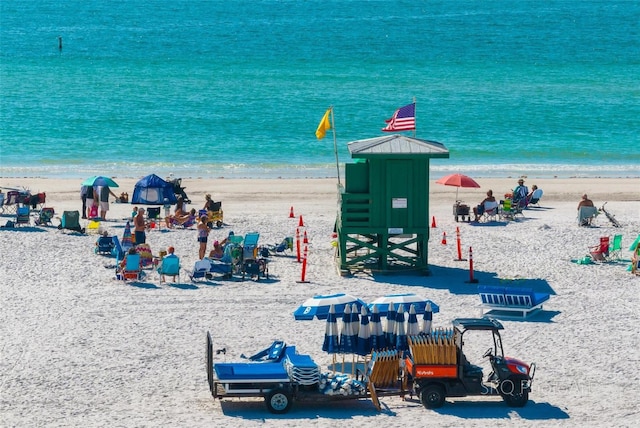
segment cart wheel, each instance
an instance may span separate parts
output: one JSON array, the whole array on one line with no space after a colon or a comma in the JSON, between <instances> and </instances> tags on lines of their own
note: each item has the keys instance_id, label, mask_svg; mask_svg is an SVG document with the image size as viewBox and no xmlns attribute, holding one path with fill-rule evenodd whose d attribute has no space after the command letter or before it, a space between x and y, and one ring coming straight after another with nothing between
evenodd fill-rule
<instances>
[{"instance_id":1,"label":"cart wheel","mask_svg":"<svg viewBox=\"0 0 640 428\"><path fill-rule=\"evenodd\" d=\"M455 221L458 222L459 220L457 214L455 217Z\"/></svg>"},{"instance_id":2,"label":"cart wheel","mask_svg":"<svg viewBox=\"0 0 640 428\"><path fill-rule=\"evenodd\" d=\"M428 409L432 409L441 407L445 401L445 394L444 390L441 386L437 385L430 385L420 391L420 400L424 407Z\"/></svg>"},{"instance_id":3,"label":"cart wheel","mask_svg":"<svg viewBox=\"0 0 640 428\"><path fill-rule=\"evenodd\" d=\"M265 398L265 402L268 410L272 413L277 414L282 414L287 413L290 409L292 405L292 397L290 393L281 388L277 388L268 393Z\"/></svg>"},{"instance_id":4,"label":"cart wheel","mask_svg":"<svg viewBox=\"0 0 640 428\"><path fill-rule=\"evenodd\" d=\"M515 391L515 390L510 393L506 393L502 395L502 397L506 404L511 407L523 407L527 404L529 397L529 391L523 388L521 391Z\"/></svg>"},{"instance_id":5,"label":"cart wheel","mask_svg":"<svg viewBox=\"0 0 640 428\"><path fill-rule=\"evenodd\" d=\"M217 220L216 225L219 229L222 225L223 224L222 221L218 221Z\"/></svg>"}]
</instances>

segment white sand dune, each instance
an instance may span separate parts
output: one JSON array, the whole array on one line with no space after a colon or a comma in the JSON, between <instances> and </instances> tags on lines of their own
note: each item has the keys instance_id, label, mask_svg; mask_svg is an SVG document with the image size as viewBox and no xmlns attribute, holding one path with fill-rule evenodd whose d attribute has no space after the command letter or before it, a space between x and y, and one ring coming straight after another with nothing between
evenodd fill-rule
<instances>
[{"instance_id":1,"label":"white sand dune","mask_svg":"<svg viewBox=\"0 0 640 428\"><path fill-rule=\"evenodd\" d=\"M580 179L527 181L545 190L541 208L527 210L523 219L513 222L475 225L455 222L451 213L455 188L431 185L431 216L436 217L437 227L431 229L429 254L432 276L359 273L347 278L337 275L330 241L336 213L335 180L190 180L183 183L196 208L202 206L205 191L223 202L225 227L211 231L210 242L225 237L231 229L237 234L259 231L261 244L274 244L294 234L302 214L310 243L305 285L300 283L301 265L291 256L270 257L268 280L220 280L191 283L184 270L179 282L160 285L154 272L139 284L115 281L112 259L93 254L96 236L71 233L53 228L0 229L0 339L0 426L147 426L202 427L305 426L419 426L460 427L485 426L637 426L639 422L640 279L626 271L627 263L580 265L570 261L582 257L601 236L623 235L623 259L630 258L627 248L640 232L639 179ZM458 226L465 259L470 245L473 249L474 274L481 284L517 283L553 293L542 312L525 321L504 321L505 354L538 364L529 405L517 410L494 398L449 399L442 409L427 411L416 398L383 397L383 412L377 412L369 400L339 402L330 404L298 403L285 415L271 415L261 400L214 401L209 392L205 369L205 333L210 330L216 347L228 350L215 358L219 361L237 361L241 353L249 354L267 347L274 340L285 340L326 368L332 358L321 350L325 323L295 321L292 313L307 297L344 291L368 301L389 293L414 292L435 301L440 307L433 326L448 326L453 318L481 316L476 286L465 282L469 277L468 262L458 261L455 238ZM47 192L47 203L58 211L81 209L77 180L2 179L1 185ZM150 231L146 239L155 253L173 244L185 270L193 268L198 252L195 230ZM623 226L616 229L601 215L592 229L576 226L576 203L586 191L598 206L604 202ZM483 189L461 189L460 197L470 203L479 202L489 187L499 195L513 186L513 180L479 180ZM102 228L120 236L131 205L114 203ZM467 358L487 368L480 355L491 344L488 336L473 343ZM118 179L122 189L132 194L134 179ZM447 234L447 245L440 244L443 232ZM295 218L289 219L290 207L294 208ZM11 218L3 214L0 224Z\"/></svg>"}]
</instances>

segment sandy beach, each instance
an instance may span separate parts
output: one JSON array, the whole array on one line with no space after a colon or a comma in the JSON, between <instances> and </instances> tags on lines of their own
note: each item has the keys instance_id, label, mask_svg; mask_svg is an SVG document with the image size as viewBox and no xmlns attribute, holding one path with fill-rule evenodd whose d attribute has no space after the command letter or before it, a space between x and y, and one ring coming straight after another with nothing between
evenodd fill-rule
<instances>
[{"instance_id":1,"label":"sandy beach","mask_svg":"<svg viewBox=\"0 0 640 428\"><path fill-rule=\"evenodd\" d=\"M535 184L545 191L539 207L528 209L518 221L474 224L455 222L451 212L457 189L431 183L429 216L435 217L437 226L430 229L429 254L431 276L381 274L364 272L341 278L336 271L331 236L335 220L337 196L336 179L218 179L183 179L194 209L203 207L205 192L223 204L225 226L210 233L209 242L234 233L260 232L260 244L275 244L294 234L301 215L309 238L308 283L300 284L301 266L291 254L269 257L269 279L191 282L187 274L199 256L195 230L152 230L146 236L154 254L172 244L184 267L177 283L159 284L157 273L150 271L141 283L124 283L114 279L114 259L94 254L96 235L70 233L54 227L0 228L0 297L3 305L0 314L0 425L5 427L46 426L300 427L369 426L421 426L427 421L438 427L511 426L637 426L640 422L639 375L640 323L640 279L627 272L630 245L640 233L640 178L525 179L529 187ZM425 410L416 397L383 397L381 413L367 400L330 404L296 403L286 415L270 415L261 399L216 401L209 392L205 368L205 334L210 330L216 347L228 350L215 361L239 361L241 353L251 354L268 346L274 340L283 340L314 359L326 371L332 357L321 350L325 326L322 321L295 321L292 312L312 295L346 292L369 302L388 293L417 293L439 304L440 312L434 315L434 326L446 327L457 317L478 317L482 313L476 285L468 284L468 263L457 260L455 238L458 227L463 249L473 248L475 277L485 285L517 284L552 294L543 311L524 321L503 320L505 353L538 366L528 406L514 410L495 398L450 399L438 410ZM79 179L1 178L2 188L26 188L33 192L46 192L47 202L59 215L66 210L80 210ZM622 262L582 265L571 262L585 256L601 236L623 235ZM584 192L600 207L603 203L622 225L617 229L601 214L590 228L578 227L575 207ZM459 198L472 206L481 201L489 188L500 196L515 186L517 178L479 179L480 189L459 189ZM121 237L132 205L113 203L100 228ZM488 373L488 363L481 357L490 339L466 356ZM132 193L137 179L114 177L121 186L113 191ZM12 218L6 213L0 215L0 226ZM444 232L448 238L447 246L440 243ZM288 218L292 207L296 217Z\"/></svg>"}]
</instances>

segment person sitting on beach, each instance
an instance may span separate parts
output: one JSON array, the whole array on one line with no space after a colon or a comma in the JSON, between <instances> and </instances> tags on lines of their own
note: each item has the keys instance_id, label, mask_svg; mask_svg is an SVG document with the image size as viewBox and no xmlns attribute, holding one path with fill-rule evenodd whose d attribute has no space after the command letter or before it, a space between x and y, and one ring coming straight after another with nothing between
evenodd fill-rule
<instances>
[{"instance_id":1,"label":"person sitting on beach","mask_svg":"<svg viewBox=\"0 0 640 428\"><path fill-rule=\"evenodd\" d=\"M175 249L172 245L167 248L167 255L164 256L163 261L169 259L178 259L178 256L175 255ZM158 273L161 274L162 280L162 282L166 282L165 277L165 275L164 270L163 272L161 268L158 268ZM172 275L173 277L173 282L177 281L176 280L176 275Z\"/></svg>"},{"instance_id":2,"label":"person sitting on beach","mask_svg":"<svg viewBox=\"0 0 640 428\"><path fill-rule=\"evenodd\" d=\"M539 200L542 195L543 191L536 186L538 185L533 185L531 191L527 196L527 204L529 204L532 200L536 201Z\"/></svg>"},{"instance_id":3,"label":"person sitting on beach","mask_svg":"<svg viewBox=\"0 0 640 428\"><path fill-rule=\"evenodd\" d=\"M520 178L518 181L518 184L515 189L514 189L512 194L513 202L517 203L525 198L525 201L529 193L527 186L524 185L524 179Z\"/></svg>"},{"instance_id":4,"label":"person sitting on beach","mask_svg":"<svg viewBox=\"0 0 640 428\"><path fill-rule=\"evenodd\" d=\"M121 271L125 268L127 263L127 259L128 255L137 254L136 248L135 247L131 247L125 255L123 259L120 261L119 266L119 271Z\"/></svg>"},{"instance_id":5,"label":"person sitting on beach","mask_svg":"<svg viewBox=\"0 0 640 428\"><path fill-rule=\"evenodd\" d=\"M491 189L486 192L487 197L475 207L473 208L474 216L475 214L474 222L478 222L479 221L479 217L485 212L485 203L488 202L496 202L496 200Z\"/></svg>"},{"instance_id":6,"label":"person sitting on beach","mask_svg":"<svg viewBox=\"0 0 640 428\"><path fill-rule=\"evenodd\" d=\"M168 228L172 228L174 223L188 215L183 209L184 204L184 200L180 197L177 201L175 209L173 215L170 215L165 218L165 221Z\"/></svg>"},{"instance_id":7,"label":"person sitting on beach","mask_svg":"<svg viewBox=\"0 0 640 428\"><path fill-rule=\"evenodd\" d=\"M220 259L223 257L224 253L224 249L223 244L222 244L217 240L215 240L213 244L213 248L210 252L209 254L209 258L214 259Z\"/></svg>"},{"instance_id":8,"label":"person sitting on beach","mask_svg":"<svg viewBox=\"0 0 640 428\"><path fill-rule=\"evenodd\" d=\"M206 194L205 197L205 203L203 209L207 211L207 212L212 211L217 211L213 208L215 208L215 203L212 199L210 194Z\"/></svg>"},{"instance_id":9,"label":"person sitting on beach","mask_svg":"<svg viewBox=\"0 0 640 428\"><path fill-rule=\"evenodd\" d=\"M594 207L594 205L593 201L588 198L587 194L583 194L582 198L577 207L578 212L579 211L581 207Z\"/></svg>"}]
</instances>

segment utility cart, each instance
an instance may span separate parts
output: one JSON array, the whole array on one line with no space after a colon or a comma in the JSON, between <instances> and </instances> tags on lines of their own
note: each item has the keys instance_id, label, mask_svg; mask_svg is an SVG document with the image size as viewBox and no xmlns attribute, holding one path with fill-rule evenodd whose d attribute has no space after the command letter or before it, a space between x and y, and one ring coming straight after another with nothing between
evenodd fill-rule
<instances>
[{"instance_id":1,"label":"utility cart","mask_svg":"<svg viewBox=\"0 0 640 428\"><path fill-rule=\"evenodd\" d=\"M463 221L470 222L470 207L461 201L456 201L453 207L453 214L456 222Z\"/></svg>"},{"instance_id":2,"label":"utility cart","mask_svg":"<svg viewBox=\"0 0 640 428\"><path fill-rule=\"evenodd\" d=\"M447 397L484 396L499 396L511 407L521 407L527 404L535 372L535 364L529 365L517 359L503 356L503 350L500 332L504 327L498 320L484 318L476 319L459 318L452 321L453 328L431 336L410 336L411 355L405 358L405 364L410 383L424 407L429 409L441 407ZM468 362L463 352L464 336L470 331L487 331L493 334L493 346L488 349L482 357L490 359L492 371L484 381L482 368Z\"/></svg>"}]
</instances>

